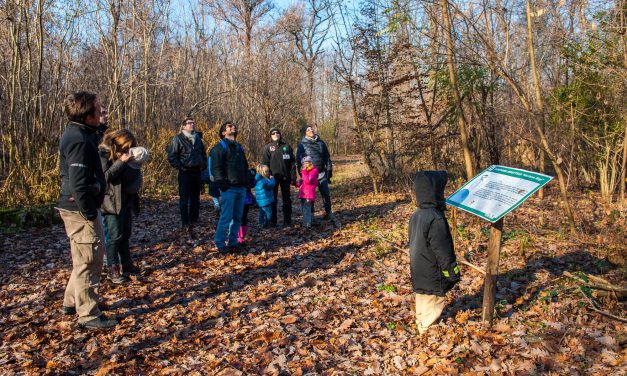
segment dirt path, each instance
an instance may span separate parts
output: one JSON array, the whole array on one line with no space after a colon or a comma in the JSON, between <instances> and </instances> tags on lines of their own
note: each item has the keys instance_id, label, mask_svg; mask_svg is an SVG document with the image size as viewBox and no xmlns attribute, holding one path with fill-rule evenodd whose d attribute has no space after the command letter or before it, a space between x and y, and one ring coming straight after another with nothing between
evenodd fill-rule
<instances>
[{"instance_id":1,"label":"dirt path","mask_svg":"<svg viewBox=\"0 0 627 376\"><path fill-rule=\"evenodd\" d=\"M73 318L57 314L70 269L67 240L61 226L18 234L2 240L0 279L0 363L3 374L224 374L408 374L507 373L614 374L625 365L625 326L586 311L562 271L582 268L600 275L613 275L619 271L579 247L558 242L539 244L528 261L519 258L515 234L505 241L502 276L498 293L500 319L491 331L479 321L482 277L466 267L462 283L450 295L443 321L421 337L413 327L413 303L406 256L380 237L404 248L407 222L414 208L405 194L369 195L367 180L360 178L364 168L353 157L336 161L337 181L331 186L337 222L321 222L308 232L298 226L261 231L255 227L257 210L250 211L252 238L244 251L225 256L219 255L211 243L215 222L204 203L199 239L193 242L177 236L178 217L176 201L149 201L135 225L132 251L146 275L123 286L102 283L104 300L122 323L113 331L81 331ZM467 254L477 265L482 263L482 233L458 232L458 255ZM532 203L519 211L520 219L539 208ZM300 221L299 205L295 205L295 222Z\"/></svg>"}]
</instances>

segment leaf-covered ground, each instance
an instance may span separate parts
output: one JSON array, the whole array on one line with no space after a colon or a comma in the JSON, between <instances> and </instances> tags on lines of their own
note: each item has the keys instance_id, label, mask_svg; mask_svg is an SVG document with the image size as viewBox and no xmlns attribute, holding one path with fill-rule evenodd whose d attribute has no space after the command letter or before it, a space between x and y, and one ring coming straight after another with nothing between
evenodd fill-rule
<instances>
[{"instance_id":1,"label":"leaf-covered ground","mask_svg":"<svg viewBox=\"0 0 627 376\"><path fill-rule=\"evenodd\" d=\"M245 250L226 256L219 255L212 244L215 221L205 201L199 238L193 242L180 234L176 200L148 201L135 224L132 253L146 275L122 286L103 281L101 291L110 313L120 318L120 325L111 331L79 330L75 318L58 314L71 266L67 240L62 225L5 236L0 243L0 373L5 374L296 374L345 374L368 375L415 374L515 374L614 375L626 373L627 337L625 324L591 311L577 282L562 273L581 271L624 285L626 273L622 261L627 243L624 212L612 211L598 204L596 197L581 196L577 201L583 229L576 241L567 234L550 188L548 199L540 203L535 196L506 218L497 295L497 317L491 329L481 323L482 274L462 265L463 281L450 293L442 321L422 336L415 331L408 259L405 253L407 222L415 207L405 193L375 195L367 193L368 181L359 177L360 163L347 159L338 161L338 182L331 185L337 222L321 222L308 232L297 226L261 231L256 228L257 210L251 210L252 238ZM483 267L488 226L459 212L455 228L457 256ZM602 310L625 318L625 301L611 295L597 298ZM301 218L296 204L296 221Z\"/></svg>"}]
</instances>

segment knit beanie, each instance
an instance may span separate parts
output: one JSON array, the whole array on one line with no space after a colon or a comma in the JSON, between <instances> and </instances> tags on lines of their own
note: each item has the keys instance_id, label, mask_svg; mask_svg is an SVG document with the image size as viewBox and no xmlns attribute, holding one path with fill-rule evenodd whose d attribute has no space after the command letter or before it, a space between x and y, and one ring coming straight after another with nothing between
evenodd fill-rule
<instances>
[{"instance_id":1,"label":"knit beanie","mask_svg":"<svg viewBox=\"0 0 627 376\"><path fill-rule=\"evenodd\" d=\"M307 128L311 127L310 125L304 124L303 126L302 124L301 130L301 134L304 136L306 132ZM312 128L313 130L313 127Z\"/></svg>"},{"instance_id":2,"label":"knit beanie","mask_svg":"<svg viewBox=\"0 0 627 376\"><path fill-rule=\"evenodd\" d=\"M274 132L279 132L277 133L281 134L280 130L278 128L274 127L270 129L269 133L272 134Z\"/></svg>"},{"instance_id":3,"label":"knit beanie","mask_svg":"<svg viewBox=\"0 0 627 376\"><path fill-rule=\"evenodd\" d=\"M128 166L135 169L140 169L144 163L148 161L149 157L149 154L147 149L143 147L134 147L129 149L129 154L133 156L133 158L127 162Z\"/></svg>"},{"instance_id":4,"label":"knit beanie","mask_svg":"<svg viewBox=\"0 0 627 376\"><path fill-rule=\"evenodd\" d=\"M308 162L313 163L313 158L309 156L306 156L302 158L302 163Z\"/></svg>"}]
</instances>

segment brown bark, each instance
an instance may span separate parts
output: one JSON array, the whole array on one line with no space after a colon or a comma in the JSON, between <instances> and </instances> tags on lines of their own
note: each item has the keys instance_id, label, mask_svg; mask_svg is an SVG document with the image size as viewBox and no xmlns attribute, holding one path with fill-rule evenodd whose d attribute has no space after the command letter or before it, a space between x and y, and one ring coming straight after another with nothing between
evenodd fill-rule
<instances>
[{"instance_id":1,"label":"brown bark","mask_svg":"<svg viewBox=\"0 0 627 376\"><path fill-rule=\"evenodd\" d=\"M457 118L460 135L460 142L463 153L464 163L467 180L470 180L474 175L472 159L469 144L467 130L467 122L464 114L461 96L459 92L454 61L454 52L455 48L452 36L452 26L450 18L448 0L440 0L444 22L447 45L447 62L450 80L451 82L451 89L453 93L457 110Z\"/></svg>"}]
</instances>

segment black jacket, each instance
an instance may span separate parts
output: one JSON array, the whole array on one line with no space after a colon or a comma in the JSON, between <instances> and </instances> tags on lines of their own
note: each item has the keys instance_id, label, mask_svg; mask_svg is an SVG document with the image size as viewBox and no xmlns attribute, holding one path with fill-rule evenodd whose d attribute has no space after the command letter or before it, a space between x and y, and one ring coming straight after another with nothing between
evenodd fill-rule
<instances>
[{"instance_id":1,"label":"black jacket","mask_svg":"<svg viewBox=\"0 0 627 376\"><path fill-rule=\"evenodd\" d=\"M181 131L173 139L167 150L169 163L174 167L182 171L200 172L207 168L207 155L202 140L202 133L198 132L195 132L195 140L193 144L189 140Z\"/></svg>"},{"instance_id":2,"label":"black jacket","mask_svg":"<svg viewBox=\"0 0 627 376\"><path fill-rule=\"evenodd\" d=\"M102 213L120 215L123 206L131 205L134 212L139 214L139 196L137 192L142 178L140 170L135 170L126 163L119 160L113 161L109 160L109 150L105 145L99 145L100 160L106 181L105 195L101 208ZM128 192L128 187L132 187L131 192Z\"/></svg>"},{"instance_id":3,"label":"black jacket","mask_svg":"<svg viewBox=\"0 0 627 376\"><path fill-rule=\"evenodd\" d=\"M245 153L241 145L238 143L225 138L214 146L210 151L211 165L211 174L217 187L222 191L226 191L229 187L246 187L250 188L251 184L248 172L248 165Z\"/></svg>"},{"instance_id":4,"label":"black jacket","mask_svg":"<svg viewBox=\"0 0 627 376\"><path fill-rule=\"evenodd\" d=\"M296 178L295 169L295 160L292 147L286 143L281 139L278 140L264 146L262 153L262 159L261 163L270 167L271 173L276 180L289 180L295 182Z\"/></svg>"},{"instance_id":5,"label":"black jacket","mask_svg":"<svg viewBox=\"0 0 627 376\"><path fill-rule=\"evenodd\" d=\"M302 169L302 159L306 156L310 156L313 160L314 166L318 169L320 178L325 177L329 179L332 177L332 164L329 151L326 144L317 135L314 140L303 137L297 148L297 167L299 174Z\"/></svg>"},{"instance_id":6,"label":"black jacket","mask_svg":"<svg viewBox=\"0 0 627 376\"><path fill-rule=\"evenodd\" d=\"M70 122L61 137L59 145L59 161L61 181L61 189L58 207L64 209L72 211L79 211L88 221L97 218L99 208L103 200L105 180L100 161L97 146L96 128L80 123Z\"/></svg>"},{"instance_id":7,"label":"black jacket","mask_svg":"<svg viewBox=\"0 0 627 376\"><path fill-rule=\"evenodd\" d=\"M419 207L411 217L409 225L410 263L411 277L413 288L416 293L444 296L460 279L460 275L454 251L452 238L444 212L445 207L444 198L444 190L447 180L447 173L443 171L419 171L414 176L414 189Z\"/></svg>"}]
</instances>

